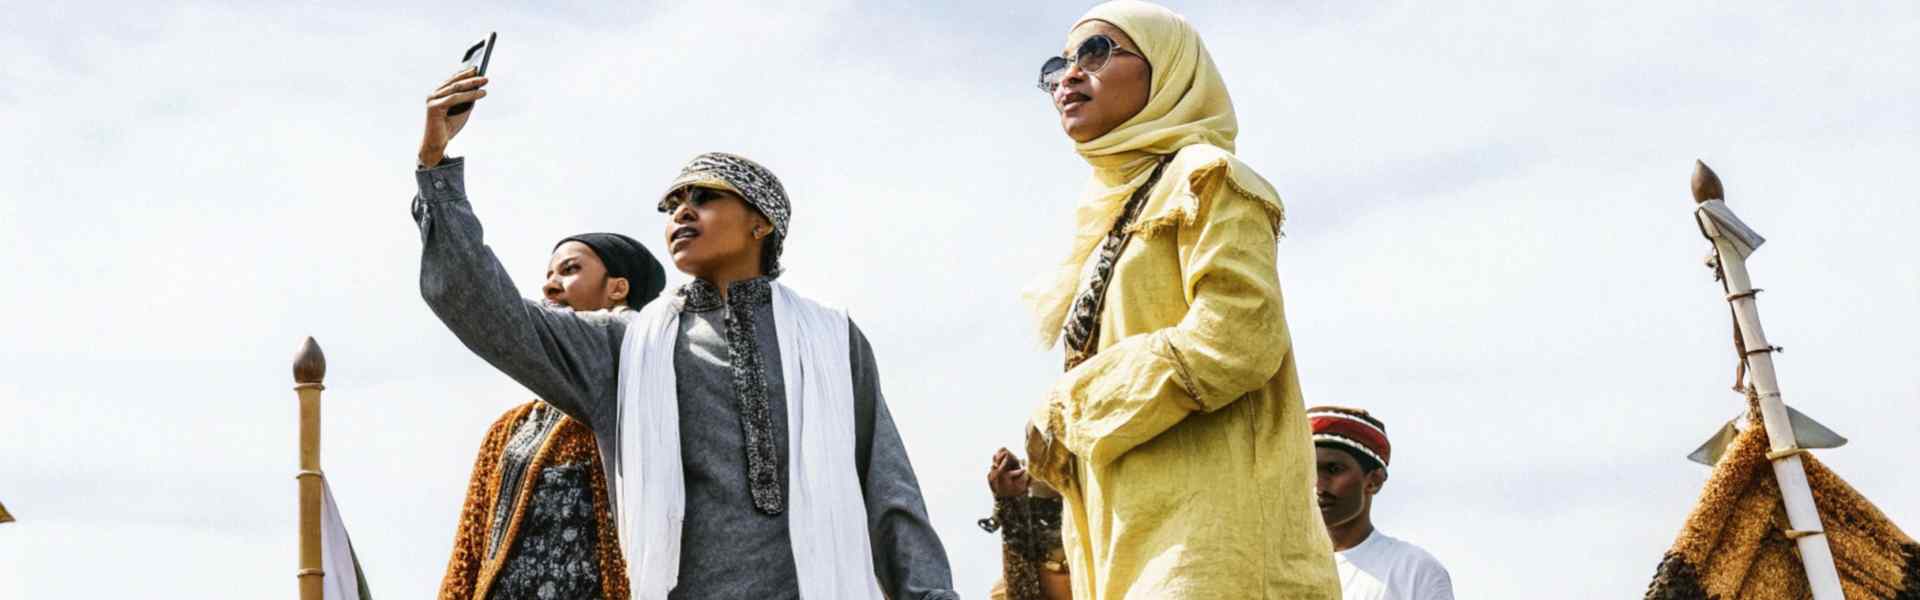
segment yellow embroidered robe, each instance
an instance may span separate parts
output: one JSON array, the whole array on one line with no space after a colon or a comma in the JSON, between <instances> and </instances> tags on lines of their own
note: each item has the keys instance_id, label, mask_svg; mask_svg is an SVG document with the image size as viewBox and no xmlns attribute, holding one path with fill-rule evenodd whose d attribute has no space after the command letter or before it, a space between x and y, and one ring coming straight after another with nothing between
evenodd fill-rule
<instances>
[{"instance_id":1,"label":"yellow embroidered robe","mask_svg":"<svg viewBox=\"0 0 1920 600\"><path fill-rule=\"evenodd\" d=\"M1224 149L1198 143L1181 149L1150 196L1114 269L1101 318L1097 354L1059 378L1033 417L1029 448L1034 474L1054 485L1067 498L1063 532L1075 599L1163 598L1279 599L1340 598L1331 547L1314 496L1313 452L1276 270L1277 236L1282 210L1270 187Z\"/></svg>"}]
</instances>

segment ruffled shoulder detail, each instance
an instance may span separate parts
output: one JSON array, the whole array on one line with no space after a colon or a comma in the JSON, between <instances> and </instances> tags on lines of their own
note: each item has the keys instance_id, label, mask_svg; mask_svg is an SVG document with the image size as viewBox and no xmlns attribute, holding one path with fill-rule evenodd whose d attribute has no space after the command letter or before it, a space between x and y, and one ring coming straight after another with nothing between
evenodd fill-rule
<instances>
[{"instance_id":1,"label":"ruffled shoulder detail","mask_svg":"<svg viewBox=\"0 0 1920 600\"><path fill-rule=\"evenodd\" d=\"M1206 214L1211 202L1220 197L1223 187L1246 199L1258 202L1269 216L1277 240L1281 235L1285 214L1278 193L1269 182L1230 152L1210 144L1194 144L1181 149L1175 156L1150 197L1130 231L1148 238L1154 237L1170 229L1198 224Z\"/></svg>"}]
</instances>

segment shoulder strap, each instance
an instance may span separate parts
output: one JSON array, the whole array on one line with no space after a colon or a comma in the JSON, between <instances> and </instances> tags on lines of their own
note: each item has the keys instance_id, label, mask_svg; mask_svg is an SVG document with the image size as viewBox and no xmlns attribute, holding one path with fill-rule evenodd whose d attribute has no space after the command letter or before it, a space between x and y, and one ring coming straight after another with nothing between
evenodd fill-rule
<instances>
[{"instance_id":1,"label":"shoulder strap","mask_svg":"<svg viewBox=\"0 0 1920 600\"><path fill-rule=\"evenodd\" d=\"M1066 369L1070 370L1094 354L1099 336L1099 317L1104 308L1104 302L1114 268L1120 255L1132 237L1129 225L1138 218L1146 199L1157 184L1174 155L1166 155L1161 158L1148 180L1133 192L1121 214L1114 222L1106 239L1096 250L1092 275L1088 280L1088 284L1074 300L1065 323L1063 335L1066 352Z\"/></svg>"}]
</instances>

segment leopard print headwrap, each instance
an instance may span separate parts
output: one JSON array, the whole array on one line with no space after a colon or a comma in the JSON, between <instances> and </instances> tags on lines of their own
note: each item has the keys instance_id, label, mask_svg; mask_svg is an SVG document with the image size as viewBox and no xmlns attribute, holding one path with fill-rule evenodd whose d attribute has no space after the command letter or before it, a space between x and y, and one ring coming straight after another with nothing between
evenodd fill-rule
<instances>
[{"instance_id":1,"label":"leopard print headwrap","mask_svg":"<svg viewBox=\"0 0 1920 600\"><path fill-rule=\"evenodd\" d=\"M769 219L782 238L788 236L791 209L789 199L780 180L767 168L749 159L737 155L716 152L702 154L691 160L669 186L659 205L660 210L665 210L666 197L688 186L717 187L736 192Z\"/></svg>"}]
</instances>

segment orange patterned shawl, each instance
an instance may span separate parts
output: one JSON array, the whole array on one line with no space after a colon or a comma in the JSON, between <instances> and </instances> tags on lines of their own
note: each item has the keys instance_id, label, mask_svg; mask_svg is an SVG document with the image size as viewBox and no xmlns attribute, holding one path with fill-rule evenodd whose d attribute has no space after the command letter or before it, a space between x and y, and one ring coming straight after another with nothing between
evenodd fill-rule
<instances>
[{"instance_id":1,"label":"orange patterned shawl","mask_svg":"<svg viewBox=\"0 0 1920 600\"><path fill-rule=\"evenodd\" d=\"M442 600L486 598L490 586L509 553L503 551L492 557L487 556L491 533L486 516L494 513L502 485L502 453L517 424L539 403L537 399L509 410L494 423L484 439L473 468L469 489L459 520L453 549L438 597ZM499 548L511 549L539 473L547 464L588 462L597 527L597 544L604 599L623 600L629 597L626 569L618 548L618 536L610 510L604 473L592 430L574 419L564 417L535 453L532 463L524 472Z\"/></svg>"}]
</instances>

